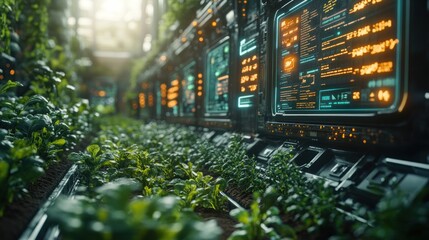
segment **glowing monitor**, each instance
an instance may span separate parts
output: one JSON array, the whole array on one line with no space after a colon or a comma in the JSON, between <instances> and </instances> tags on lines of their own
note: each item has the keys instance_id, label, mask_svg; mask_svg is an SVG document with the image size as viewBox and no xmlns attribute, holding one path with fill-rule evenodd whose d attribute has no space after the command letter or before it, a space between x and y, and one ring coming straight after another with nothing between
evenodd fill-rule
<instances>
[{"instance_id":1,"label":"glowing monitor","mask_svg":"<svg viewBox=\"0 0 429 240\"><path fill-rule=\"evenodd\" d=\"M354 1L332 0L304 0L289 4L277 11L275 16L274 61L274 79L272 115L373 115L381 113L390 113L398 111L405 94L406 83L403 79L401 68L404 61L401 55L404 46L401 29L403 22L403 1L397 0L360 0Z\"/></svg>"},{"instance_id":2,"label":"glowing monitor","mask_svg":"<svg viewBox=\"0 0 429 240\"><path fill-rule=\"evenodd\" d=\"M183 77L181 89L182 89L181 94L181 100L182 104L181 105L181 109L182 115L191 115L196 112L195 105L195 69L196 65L195 61L193 61L187 65L183 68Z\"/></svg>"},{"instance_id":3,"label":"glowing monitor","mask_svg":"<svg viewBox=\"0 0 429 240\"><path fill-rule=\"evenodd\" d=\"M228 41L225 41L209 51L207 56L206 79L205 90L206 114L226 114L228 110L228 101L229 93L228 95L229 73L229 50L230 46Z\"/></svg>"}]
</instances>

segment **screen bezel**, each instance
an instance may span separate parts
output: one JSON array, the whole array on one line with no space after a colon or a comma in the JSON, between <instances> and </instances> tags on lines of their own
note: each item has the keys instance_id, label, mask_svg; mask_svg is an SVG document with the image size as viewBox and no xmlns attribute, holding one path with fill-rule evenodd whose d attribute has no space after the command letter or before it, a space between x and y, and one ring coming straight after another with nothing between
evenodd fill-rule
<instances>
[{"instance_id":1,"label":"screen bezel","mask_svg":"<svg viewBox=\"0 0 429 240\"><path fill-rule=\"evenodd\" d=\"M397 83L396 92L397 97L392 105L393 107L388 108L365 110L360 109L350 110L341 109L335 110L311 110L319 112L309 113L301 112L277 113L276 110L277 78L277 59L278 49L277 45L278 39L278 28L279 19L289 14L293 14L303 6L313 0L297 1L292 0L275 11L270 20L271 25L269 43L271 50L269 51L272 55L270 59L271 70L268 77L272 79L268 83L268 96L267 113L269 113L269 118L279 121L286 119L296 121L311 122L315 121L314 117L320 117L330 122L336 122L341 121L337 117L357 119L358 118L368 119L375 116L382 116L391 115L403 111L408 99L408 71L407 67L408 63L408 35L409 15L409 4L402 0L396 0L397 5L396 14L398 20L397 29L397 35L401 44L398 45L398 51L396 55L397 67L395 75Z\"/></svg>"}]
</instances>

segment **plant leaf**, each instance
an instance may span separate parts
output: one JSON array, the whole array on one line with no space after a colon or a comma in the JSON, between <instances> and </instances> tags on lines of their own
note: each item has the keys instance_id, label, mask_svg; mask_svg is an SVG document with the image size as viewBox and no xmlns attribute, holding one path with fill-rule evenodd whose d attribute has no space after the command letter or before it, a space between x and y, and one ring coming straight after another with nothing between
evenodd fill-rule
<instances>
[{"instance_id":1,"label":"plant leaf","mask_svg":"<svg viewBox=\"0 0 429 240\"><path fill-rule=\"evenodd\" d=\"M63 146L67 141L64 139L58 139L54 141L51 143L51 144L59 146Z\"/></svg>"},{"instance_id":2,"label":"plant leaf","mask_svg":"<svg viewBox=\"0 0 429 240\"><path fill-rule=\"evenodd\" d=\"M7 177L9 170L9 164L5 161L1 160L0 163L0 184L2 184L3 180Z\"/></svg>"},{"instance_id":3,"label":"plant leaf","mask_svg":"<svg viewBox=\"0 0 429 240\"><path fill-rule=\"evenodd\" d=\"M91 155L94 159L95 158L100 150L100 149L99 145L95 144L91 144L93 145L89 145L86 149Z\"/></svg>"},{"instance_id":4,"label":"plant leaf","mask_svg":"<svg viewBox=\"0 0 429 240\"><path fill-rule=\"evenodd\" d=\"M22 84L18 82L14 82L10 80L8 82L0 87L0 94L2 94L6 93L9 89L14 88L19 86L23 86Z\"/></svg>"}]
</instances>

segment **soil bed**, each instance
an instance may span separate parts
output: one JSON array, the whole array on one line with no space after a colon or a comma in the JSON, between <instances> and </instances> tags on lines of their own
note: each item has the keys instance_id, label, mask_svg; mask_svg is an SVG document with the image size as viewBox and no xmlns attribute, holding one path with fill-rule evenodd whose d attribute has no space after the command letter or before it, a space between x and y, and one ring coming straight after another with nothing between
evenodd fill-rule
<instances>
[{"instance_id":1,"label":"soil bed","mask_svg":"<svg viewBox=\"0 0 429 240\"><path fill-rule=\"evenodd\" d=\"M253 199L253 197L251 193L242 192L244 191L237 186L232 184L226 188L225 191L226 194L242 206L243 208L248 209L249 209Z\"/></svg>"},{"instance_id":2,"label":"soil bed","mask_svg":"<svg viewBox=\"0 0 429 240\"><path fill-rule=\"evenodd\" d=\"M221 239L225 239L225 240L233 233L235 229L234 227L237 223L238 222L231 218L228 212L221 212L211 209L196 209L196 213L200 216L206 221L214 219L217 223L219 227L223 230L223 232L221 236Z\"/></svg>"},{"instance_id":3,"label":"soil bed","mask_svg":"<svg viewBox=\"0 0 429 240\"><path fill-rule=\"evenodd\" d=\"M248 193L243 191L244 190L235 184L229 184L224 191L225 193L244 208L249 209L251 203L253 199L253 197L252 193ZM211 172L211 171L206 168L201 168L203 169L198 169L205 175L209 175L213 177L213 178L217 178L220 177L219 175Z\"/></svg>"},{"instance_id":4,"label":"soil bed","mask_svg":"<svg viewBox=\"0 0 429 240\"><path fill-rule=\"evenodd\" d=\"M61 160L61 161L51 164L45 172L46 173L34 182L34 183L27 187L29 193L21 199L17 199L11 204L6 207L3 217L0 217L0 239L5 240L14 239L18 239L42 205L44 204L52 192L54 190L73 164L73 162L68 160ZM61 154L61 159L67 159L67 155L71 152L76 152L82 149L85 149L93 139L93 137L88 137L78 142L74 148ZM89 136L93 136L92 132L87 135Z\"/></svg>"},{"instance_id":5,"label":"soil bed","mask_svg":"<svg viewBox=\"0 0 429 240\"><path fill-rule=\"evenodd\" d=\"M60 161L60 162L53 164L46 170L45 174L27 188L29 190L29 194L25 195L22 199L17 199L5 209L4 216L0 220L0 238L4 240L13 239L18 239L40 207L44 204L48 197L68 171L72 165L72 162L68 161Z\"/></svg>"}]
</instances>

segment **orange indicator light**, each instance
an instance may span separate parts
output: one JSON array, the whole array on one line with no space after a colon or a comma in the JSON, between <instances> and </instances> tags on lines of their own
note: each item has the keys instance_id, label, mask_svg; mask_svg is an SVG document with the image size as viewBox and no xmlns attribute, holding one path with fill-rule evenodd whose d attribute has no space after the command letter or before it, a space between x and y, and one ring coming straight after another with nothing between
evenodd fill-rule
<instances>
[{"instance_id":1,"label":"orange indicator light","mask_svg":"<svg viewBox=\"0 0 429 240\"><path fill-rule=\"evenodd\" d=\"M101 97L105 97L106 96L106 92L102 90L101 89L98 93L99 96Z\"/></svg>"},{"instance_id":2,"label":"orange indicator light","mask_svg":"<svg viewBox=\"0 0 429 240\"><path fill-rule=\"evenodd\" d=\"M391 96L389 91L387 90L379 90L378 95L378 100L381 101L387 102L389 101Z\"/></svg>"}]
</instances>

